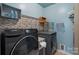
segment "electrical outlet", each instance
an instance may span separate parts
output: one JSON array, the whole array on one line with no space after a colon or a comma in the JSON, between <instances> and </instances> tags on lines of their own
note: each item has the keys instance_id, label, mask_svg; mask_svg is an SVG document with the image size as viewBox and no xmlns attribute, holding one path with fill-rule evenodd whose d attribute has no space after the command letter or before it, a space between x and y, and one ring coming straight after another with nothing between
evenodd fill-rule
<instances>
[{"instance_id":1,"label":"electrical outlet","mask_svg":"<svg viewBox=\"0 0 79 59\"><path fill-rule=\"evenodd\" d=\"M60 44L60 48L61 50L65 50L65 45L64 44Z\"/></svg>"}]
</instances>

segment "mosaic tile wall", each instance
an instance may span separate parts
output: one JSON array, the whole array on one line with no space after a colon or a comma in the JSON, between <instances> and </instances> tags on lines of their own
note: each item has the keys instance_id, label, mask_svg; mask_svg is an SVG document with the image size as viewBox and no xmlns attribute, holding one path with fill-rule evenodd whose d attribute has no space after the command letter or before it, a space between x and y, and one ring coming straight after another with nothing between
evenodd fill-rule
<instances>
[{"instance_id":1,"label":"mosaic tile wall","mask_svg":"<svg viewBox=\"0 0 79 59\"><path fill-rule=\"evenodd\" d=\"M14 28L18 28L22 29L31 28L38 28L38 20L37 20L33 18L32 20L32 18L24 17L22 15L21 19L17 20L19 21L13 20L1 19L0 17L0 29L11 28L9 29Z\"/></svg>"}]
</instances>

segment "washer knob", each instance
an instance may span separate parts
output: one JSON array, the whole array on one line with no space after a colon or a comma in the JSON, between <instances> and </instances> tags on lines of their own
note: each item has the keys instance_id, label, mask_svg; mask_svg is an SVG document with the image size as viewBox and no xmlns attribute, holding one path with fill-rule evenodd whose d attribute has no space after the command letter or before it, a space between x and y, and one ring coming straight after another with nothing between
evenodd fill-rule
<instances>
[{"instance_id":1,"label":"washer knob","mask_svg":"<svg viewBox=\"0 0 79 59\"><path fill-rule=\"evenodd\" d=\"M31 31L27 30L26 29L26 33L29 33Z\"/></svg>"}]
</instances>

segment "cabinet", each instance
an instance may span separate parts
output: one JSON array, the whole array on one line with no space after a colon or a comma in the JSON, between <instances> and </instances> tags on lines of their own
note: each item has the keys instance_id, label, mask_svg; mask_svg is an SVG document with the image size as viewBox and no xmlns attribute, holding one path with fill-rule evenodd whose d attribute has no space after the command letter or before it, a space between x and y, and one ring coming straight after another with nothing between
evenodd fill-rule
<instances>
[{"instance_id":1,"label":"cabinet","mask_svg":"<svg viewBox=\"0 0 79 59\"><path fill-rule=\"evenodd\" d=\"M17 19L21 18L21 10L17 8L12 7L8 5L2 3L1 5L0 3L0 16L1 18L14 19L14 20Z\"/></svg>"},{"instance_id":2,"label":"cabinet","mask_svg":"<svg viewBox=\"0 0 79 59\"><path fill-rule=\"evenodd\" d=\"M46 44L45 53L46 55L50 55L55 53L57 49L57 41L56 36L56 32L51 33L53 32L42 32L37 35L40 37L41 37L45 38Z\"/></svg>"}]
</instances>

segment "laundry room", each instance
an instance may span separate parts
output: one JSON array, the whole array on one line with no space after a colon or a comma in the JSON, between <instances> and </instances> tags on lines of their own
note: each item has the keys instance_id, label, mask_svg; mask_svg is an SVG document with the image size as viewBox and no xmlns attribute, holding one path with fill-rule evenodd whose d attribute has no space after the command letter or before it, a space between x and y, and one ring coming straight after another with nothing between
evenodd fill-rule
<instances>
[{"instance_id":1,"label":"laundry room","mask_svg":"<svg viewBox=\"0 0 79 59\"><path fill-rule=\"evenodd\" d=\"M74 39L74 29L73 31L74 25L74 5L76 4L72 3L0 3L0 55L65 55L78 54L78 47L76 47L76 43Z\"/></svg>"}]
</instances>

